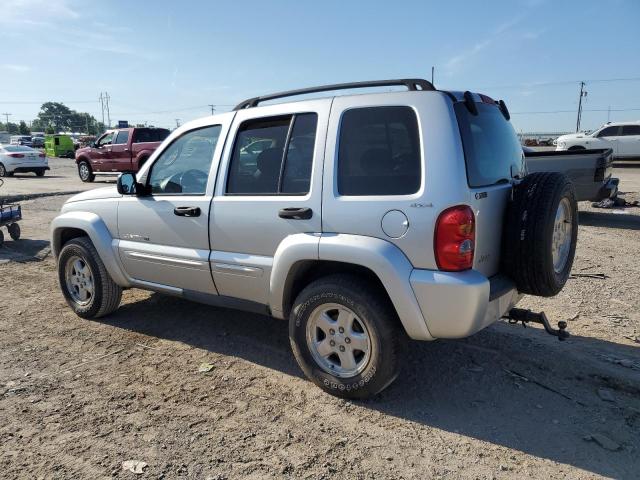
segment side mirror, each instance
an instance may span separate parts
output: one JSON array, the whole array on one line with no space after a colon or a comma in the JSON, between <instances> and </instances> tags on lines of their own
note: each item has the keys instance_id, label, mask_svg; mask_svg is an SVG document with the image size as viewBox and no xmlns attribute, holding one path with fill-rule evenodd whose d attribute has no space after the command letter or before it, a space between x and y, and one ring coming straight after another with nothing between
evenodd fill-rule
<instances>
[{"instance_id":1,"label":"side mirror","mask_svg":"<svg viewBox=\"0 0 640 480\"><path fill-rule=\"evenodd\" d=\"M137 195L142 192L143 188L136 180L135 174L130 172L124 172L117 178L117 190L119 194L124 195Z\"/></svg>"},{"instance_id":2,"label":"side mirror","mask_svg":"<svg viewBox=\"0 0 640 480\"><path fill-rule=\"evenodd\" d=\"M99 148L97 142L92 142L90 145L91 148Z\"/></svg>"}]
</instances>

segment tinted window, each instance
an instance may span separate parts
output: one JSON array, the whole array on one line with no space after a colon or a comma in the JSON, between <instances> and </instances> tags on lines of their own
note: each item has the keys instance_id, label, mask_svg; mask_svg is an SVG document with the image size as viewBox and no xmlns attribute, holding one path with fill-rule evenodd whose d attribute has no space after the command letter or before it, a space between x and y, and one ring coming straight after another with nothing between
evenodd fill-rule
<instances>
[{"instance_id":1,"label":"tinted window","mask_svg":"<svg viewBox=\"0 0 640 480\"><path fill-rule=\"evenodd\" d=\"M617 126L610 126L612 127L607 127L600 131L597 135L597 137L617 136L618 134L619 127Z\"/></svg>"},{"instance_id":2,"label":"tinted window","mask_svg":"<svg viewBox=\"0 0 640 480\"><path fill-rule=\"evenodd\" d=\"M173 142L160 155L152 166L148 183L153 194L204 194L215 149L221 130L221 126L213 126L187 132Z\"/></svg>"},{"instance_id":3,"label":"tinted window","mask_svg":"<svg viewBox=\"0 0 640 480\"><path fill-rule=\"evenodd\" d=\"M243 123L239 128L230 165L227 186L227 194L306 194L309 189L317 120L317 114L297 114L297 115L254 120Z\"/></svg>"},{"instance_id":4,"label":"tinted window","mask_svg":"<svg viewBox=\"0 0 640 480\"><path fill-rule=\"evenodd\" d=\"M342 195L402 195L416 193L420 187L421 177L421 162L418 126L415 112L410 107L374 107L349 110L343 114L340 131L338 161L338 192Z\"/></svg>"},{"instance_id":5,"label":"tinted window","mask_svg":"<svg viewBox=\"0 0 640 480\"><path fill-rule=\"evenodd\" d=\"M304 114L302 115L296 115L295 118L288 147L280 192L288 194L305 194L309 192L311 174L312 170L313 156L317 124L317 114Z\"/></svg>"},{"instance_id":6,"label":"tinted window","mask_svg":"<svg viewBox=\"0 0 640 480\"><path fill-rule=\"evenodd\" d=\"M170 132L166 129L156 128L138 128L134 130L133 143L156 142L160 142L167 138Z\"/></svg>"},{"instance_id":7,"label":"tinted window","mask_svg":"<svg viewBox=\"0 0 640 480\"><path fill-rule=\"evenodd\" d=\"M640 135L640 125L626 125L622 127L622 136Z\"/></svg>"},{"instance_id":8,"label":"tinted window","mask_svg":"<svg viewBox=\"0 0 640 480\"><path fill-rule=\"evenodd\" d=\"M128 141L129 135L129 131L127 130L122 130L120 131L119 131L116 137L115 144L126 144Z\"/></svg>"},{"instance_id":9,"label":"tinted window","mask_svg":"<svg viewBox=\"0 0 640 480\"><path fill-rule=\"evenodd\" d=\"M495 104L477 103L478 115L471 114L463 102L457 102L454 106L457 118L464 150L468 184L472 187L478 187L492 185L504 179L512 179L512 165L517 173L522 171L523 157L522 147L513 128Z\"/></svg>"}]
</instances>

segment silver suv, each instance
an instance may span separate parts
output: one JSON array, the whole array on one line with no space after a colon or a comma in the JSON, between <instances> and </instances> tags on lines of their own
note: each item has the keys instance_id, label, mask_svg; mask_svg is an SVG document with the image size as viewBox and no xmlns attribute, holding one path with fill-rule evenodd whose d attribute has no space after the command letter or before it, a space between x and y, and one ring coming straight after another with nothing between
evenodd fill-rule
<instances>
[{"instance_id":1,"label":"silver suv","mask_svg":"<svg viewBox=\"0 0 640 480\"><path fill-rule=\"evenodd\" d=\"M69 305L82 318L97 318L111 313L119 307L122 288L142 288L214 305L249 310L288 320L292 351L305 374L326 392L349 398L362 398L378 393L396 378L404 341L467 337L508 314L523 293L548 296L556 294L566 282L573 261L577 230L576 202L571 184L561 174L541 173L526 176L522 149L511 125L505 103L475 93L438 91L426 80L410 79L334 85L275 94L246 100L230 112L193 121L172 132L137 174L122 173L116 186L84 192L69 199L52 225L52 247L58 262L60 287ZM272 100L336 90L403 85L408 91L348 95L276 104Z\"/></svg>"}]
</instances>

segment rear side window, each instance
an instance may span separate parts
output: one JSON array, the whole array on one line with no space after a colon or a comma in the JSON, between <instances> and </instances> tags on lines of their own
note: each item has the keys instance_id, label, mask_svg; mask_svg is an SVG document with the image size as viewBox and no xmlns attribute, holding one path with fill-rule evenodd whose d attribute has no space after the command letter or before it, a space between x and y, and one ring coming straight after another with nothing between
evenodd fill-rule
<instances>
[{"instance_id":1,"label":"rear side window","mask_svg":"<svg viewBox=\"0 0 640 480\"><path fill-rule=\"evenodd\" d=\"M128 141L129 135L129 131L127 130L121 130L123 131L119 131L116 137L114 144L126 144Z\"/></svg>"},{"instance_id":2,"label":"rear side window","mask_svg":"<svg viewBox=\"0 0 640 480\"><path fill-rule=\"evenodd\" d=\"M409 107L394 107L370 107L347 110L343 115L340 129L338 159L338 193L342 195L359 196L382 195L406 195L415 193L419 190L421 181L421 166L420 141L416 113Z\"/></svg>"},{"instance_id":3,"label":"rear side window","mask_svg":"<svg viewBox=\"0 0 640 480\"><path fill-rule=\"evenodd\" d=\"M480 187L492 185L512 178L512 170L518 173L522 171L523 157L523 149L512 126L505 118L497 106L493 104L483 103L476 103L478 115L471 114L463 102L457 102L454 107L457 118L464 150L468 183L470 187Z\"/></svg>"},{"instance_id":4,"label":"rear side window","mask_svg":"<svg viewBox=\"0 0 640 480\"><path fill-rule=\"evenodd\" d=\"M640 125L626 125L622 127L622 135L625 136L633 136L640 135Z\"/></svg>"},{"instance_id":5,"label":"rear side window","mask_svg":"<svg viewBox=\"0 0 640 480\"><path fill-rule=\"evenodd\" d=\"M154 128L155 129L147 128L140 128L134 130L133 143L158 142L164 141L170 133L168 129Z\"/></svg>"},{"instance_id":6,"label":"rear side window","mask_svg":"<svg viewBox=\"0 0 640 480\"><path fill-rule=\"evenodd\" d=\"M258 195L275 195L279 194L296 195L303 195L309 192L318 116L314 113L292 115L247 121L242 124L238 131L230 164L226 193L231 194Z\"/></svg>"},{"instance_id":7,"label":"rear side window","mask_svg":"<svg viewBox=\"0 0 640 480\"><path fill-rule=\"evenodd\" d=\"M618 132L619 128L618 126L610 126L612 127L607 127L600 131L597 135L597 137L601 137L618 136Z\"/></svg>"}]
</instances>

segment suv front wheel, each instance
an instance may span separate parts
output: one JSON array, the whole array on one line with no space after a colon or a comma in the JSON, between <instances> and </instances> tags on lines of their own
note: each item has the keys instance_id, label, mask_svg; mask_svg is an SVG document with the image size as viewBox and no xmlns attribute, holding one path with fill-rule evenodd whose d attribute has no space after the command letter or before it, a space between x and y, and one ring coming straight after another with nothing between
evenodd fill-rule
<instances>
[{"instance_id":1,"label":"suv front wheel","mask_svg":"<svg viewBox=\"0 0 640 480\"><path fill-rule=\"evenodd\" d=\"M78 237L65 244L60 253L58 260L58 274L60 286L66 301L78 316L89 319L98 318L109 314L117 309L121 301L122 289L111 278L91 241L86 237Z\"/></svg>"},{"instance_id":2,"label":"suv front wheel","mask_svg":"<svg viewBox=\"0 0 640 480\"><path fill-rule=\"evenodd\" d=\"M308 285L296 298L290 317L289 330L290 342L297 361L307 377L328 393L345 398L367 398L380 392L398 376L400 347L404 337L398 323L396 314L385 293L374 284L360 281L356 276L338 274L322 278Z\"/></svg>"}]
</instances>

